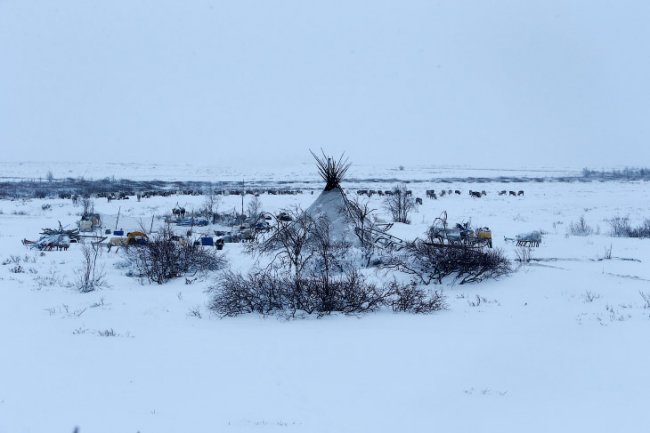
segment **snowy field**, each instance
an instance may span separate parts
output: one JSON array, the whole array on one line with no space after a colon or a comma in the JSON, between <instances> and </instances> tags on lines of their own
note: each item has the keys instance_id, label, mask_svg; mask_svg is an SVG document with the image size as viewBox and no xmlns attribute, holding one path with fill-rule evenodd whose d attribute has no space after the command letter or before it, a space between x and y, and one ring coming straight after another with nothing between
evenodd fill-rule
<instances>
[{"instance_id":1,"label":"snowy field","mask_svg":"<svg viewBox=\"0 0 650 433\"><path fill-rule=\"evenodd\" d=\"M422 235L433 220L446 210L450 221L467 221L492 228L496 246L514 260L516 247L503 238L539 229L546 233L541 246L533 251L535 261L498 280L469 285L446 283L440 287L447 297L448 310L422 316L381 312L364 315L288 320L250 316L220 319L208 311L206 290L218 276L214 274L187 286L183 278L161 286L142 284L117 266L123 259L119 253L103 253L100 259L110 285L96 292L80 295L73 286L81 260L79 244L67 251L40 252L24 248L20 240L37 238L42 227L74 226L81 209L62 199L0 201L0 279L0 433L33 432L107 432L435 432L648 432L650 393L650 308L639 293L650 294L650 240L610 237L608 219L627 215L635 226L650 216L650 188L644 182L434 184L423 182L413 185L414 195L425 199L408 225L396 224L390 232L407 240ZM174 196L124 201L95 200L96 210L109 218L120 213L126 231L170 211L177 203L189 210L201 208L204 198L199 196ZM296 205L307 208L319 193L290 196L260 196L264 210L274 212ZM226 244L224 252L234 270L245 270L253 263L240 244ZM583 216L596 233L588 236L568 236L569 225ZM38 177L51 168L56 178L68 175L42 164L30 172L4 171L6 177ZM460 189L463 195L427 200L425 189ZM390 172L414 178L447 177L407 168ZM241 208L240 197L224 197L220 210ZM93 176L129 177L122 166L119 173L93 171ZM498 196L500 190L524 190L524 197ZM350 177L372 176L371 170L351 168ZM300 167L296 173L316 179L315 169ZM481 200L468 197L468 189L488 192ZM208 179L215 174L198 170L188 177ZM141 169L143 178L164 178L151 170ZM377 196L371 202L388 219ZM453 175L475 176L458 168ZM13 272L18 261L24 272ZM364 183L355 183L350 194ZM290 170L281 179L291 179Z\"/></svg>"},{"instance_id":2,"label":"snowy field","mask_svg":"<svg viewBox=\"0 0 650 433\"><path fill-rule=\"evenodd\" d=\"M236 181L284 182L289 181L294 183L309 182L320 182L321 180L314 168L313 161L308 154L304 162L298 163L277 165L252 166L246 161L240 161L234 165L221 164L218 160L207 165L202 162L194 164L181 163L175 164L165 163L110 163L106 162L84 163L56 162L0 162L0 179L45 179L49 171L56 178L73 178L98 179L109 178L138 180L197 181ZM539 167L520 169L483 168L443 165L401 165L397 162L393 165L367 165L354 163L349 179L396 179L404 181L421 181L436 178L469 177L496 177L500 176L539 177L575 176L580 174L582 167Z\"/></svg>"}]
</instances>

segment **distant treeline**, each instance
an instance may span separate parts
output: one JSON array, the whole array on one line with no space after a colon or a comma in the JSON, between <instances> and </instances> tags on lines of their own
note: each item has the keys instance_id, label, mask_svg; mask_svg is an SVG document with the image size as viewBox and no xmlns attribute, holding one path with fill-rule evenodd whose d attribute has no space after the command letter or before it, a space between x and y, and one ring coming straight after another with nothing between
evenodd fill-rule
<instances>
[{"instance_id":1,"label":"distant treeline","mask_svg":"<svg viewBox=\"0 0 650 433\"><path fill-rule=\"evenodd\" d=\"M627 168L616 170L594 170L586 168L582 169L582 176L587 179L606 180L650 180L650 168L633 168L625 167Z\"/></svg>"},{"instance_id":2,"label":"distant treeline","mask_svg":"<svg viewBox=\"0 0 650 433\"><path fill-rule=\"evenodd\" d=\"M196 195L212 191L225 194L256 193L285 193L299 188L318 189L322 186L320 180L293 180L261 181L249 180L245 183L234 181L217 181L213 182L201 181L136 180L108 178L97 179L75 178L70 177L58 179L49 176L44 179L15 179L0 181L0 199L33 198L62 198L116 195L121 194L122 196L175 194ZM377 178L350 178L345 181L346 185L354 186L368 184L397 184L401 183L416 184L489 183L513 183L578 182L632 180L650 180L650 168L627 168L619 170L595 170L584 168L581 175L571 176L539 177L515 176L478 177L456 177L421 179Z\"/></svg>"}]
</instances>

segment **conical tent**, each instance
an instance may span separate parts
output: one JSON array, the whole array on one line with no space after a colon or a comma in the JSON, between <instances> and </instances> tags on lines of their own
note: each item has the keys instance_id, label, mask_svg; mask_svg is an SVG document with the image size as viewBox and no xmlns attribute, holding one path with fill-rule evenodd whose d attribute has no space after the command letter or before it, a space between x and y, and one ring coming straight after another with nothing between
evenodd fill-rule
<instances>
[{"instance_id":1,"label":"conical tent","mask_svg":"<svg viewBox=\"0 0 650 433\"><path fill-rule=\"evenodd\" d=\"M311 152L315 159L321 176L326 183L325 188L312 204L309 206L305 212L314 219L327 218L330 223L330 232L334 241L343 240L355 244L361 243L360 242L355 232L355 222L353 218L349 202L340 184L350 165L342 156L337 160L324 156L320 157Z\"/></svg>"}]
</instances>

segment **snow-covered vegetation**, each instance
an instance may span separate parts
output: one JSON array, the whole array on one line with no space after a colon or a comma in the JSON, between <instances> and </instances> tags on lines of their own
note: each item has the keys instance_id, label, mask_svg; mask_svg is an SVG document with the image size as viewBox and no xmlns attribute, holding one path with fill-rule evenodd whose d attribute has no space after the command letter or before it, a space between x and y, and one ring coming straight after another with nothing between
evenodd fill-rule
<instances>
[{"instance_id":1,"label":"snow-covered vegetation","mask_svg":"<svg viewBox=\"0 0 650 433\"><path fill-rule=\"evenodd\" d=\"M158 432L195 431L643 431L650 356L645 339L650 330L650 241L633 230L642 230L650 216L650 191L646 182L611 179L601 182L505 182L497 177L479 184L466 177L457 183L425 181L427 171L396 170L400 183L392 177L358 180L352 166L347 176L323 193L324 181L293 183L269 177L255 193L231 194L221 194L221 184L200 193L168 190L166 194L95 194L87 200L46 196L0 199L0 431L154 431ZM437 268L451 243L465 265L482 254L499 260L493 273ZM413 199L422 199L409 214L410 223L394 222L384 193L404 184ZM478 234L467 227L490 229L490 243L457 250L455 240ZM43 183L57 183L56 169L51 179L45 166ZM351 213L341 214L333 208L350 205ZM309 166L297 177L311 180ZM154 170L140 179L148 181L158 177ZM91 231L77 231L83 218ZM295 249L303 234L305 251Z\"/></svg>"}]
</instances>

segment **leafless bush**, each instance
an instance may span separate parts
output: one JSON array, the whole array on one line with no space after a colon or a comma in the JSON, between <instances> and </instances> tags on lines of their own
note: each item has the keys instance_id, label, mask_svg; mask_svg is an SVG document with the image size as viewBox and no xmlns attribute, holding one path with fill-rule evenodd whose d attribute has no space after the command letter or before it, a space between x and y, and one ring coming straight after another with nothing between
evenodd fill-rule
<instances>
[{"instance_id":1,"label":"leafless bush","mask_svg":"<svg viewBox=\"0 0 650 433\"><path fill-rule=\"evenodd\" d=\"M527 263L531 263L530 262L532 258L532 246L523 245L515 248L516 261L523 264Z\"/></svg>"},{"instance_id":2,"label":"leafless bush","mask_svg":"<svg viewBox=\"0 0 650 433\"><path fill-rule=\"evenodd\" d=\"M588 290L583 294L583 298L585 302L586 303L591 303L595 300L600 298L600 294L592 292Z\"/></svg>"},{"instance_id":3,"label":"leafless bush","mask_svg":"<svg viewBox=\"0 0 650 433\"><path fill-rule=\"evenodd\" d=\"M446 309L447 305L444 297L440 292L436 291L431 292L418 286L413 282L401 284L394 280L388 284L388 289L391 293L391 307L394 312L408 312L418 314L427 314L432 312Z\"/></svg>"},{"instance_id":4,"label":"leafless bush","mask_svg":"<svg viewBox=\"0 0 650 433\"><path fill-rule=\"evenodd\" d=\"M259 219L260 214L262 211L262 203L258 195L254 195L248 203L247 206L247 212L250 218L256 221Z\"/></svg>"},{"instance_id":5,"label":"leafless bush","mask_svg":"<svg viewBox=\"0 0 650 433\"><path fill-rule=\"evenodd\" d=\"M229 271L222 276L217 285L209 289L213 296L209 308L222 316L235 316L250 313L257 313L263 315L267 315L284 309L288 295L290 282L286 277L268 272L252 272L246 275L235 273Z\"/></svg>"},{"instance_id":6,"label":"leafless bush","mask_svg":"<svg viewBox=\"0 0 650 433\"><path fill-rule=\"evenodd\" d=\"M645 219L642 225L638 226L639 227L634 228L631 234L631 237L644 238L649 238L650 236L650 219Z\"/></svg>"},{"instance_id":7,"label":"leafless bush","mask_svg":"<svg viewBox=\"0 0 650 433\"><path fill-rule=\"evenodd\" d=\"M376 245L373 240L373 232L379 231L376 219L374 214L376 209L370 207L370 203L368 200L362 201L358 196L349 201L349 207L355 226L355 233L360 241L366 266L368 266L375 252Z\"/></svg>"},{"instance_id":8,"label":"leafless bush","mask_svg":"<svg viewBox=\"0 0 650 433\"><path fill-rule=\"evenodd\" d=\"M189 310L188 315L188 316L193 317L200 319L202 318L202 317L199 305Z\"/></svg>"},{"instance_id":9,"label":"leafless bush","mask_svg":"<svg viewBox=\"0 0 650 433\"><path fill-rule=\"evenodd\" d=\"M308 246L311 253L307 265L313 276L317 275L327 282L331 279L333 275L343 272L345 267L351 265L346 260L350 253L351 247L350 243L342 239L335 239L332 234L332 224L326 217L322 216L315 220L311 228L311 239Z\"/></svg>"},{"instance_id":10,"label":"leafless bush","mask_svg":"<svg viewBox=\"0 0 650 433\"><path fill-rule=\"evenodd\" d=\"M85 216L90 215L94 213L94 201L89 197L82 197L80 201L80 204L82 208L82 215Z\"/></svg>"},{"instance_id":11,"label":"leafless bush","mask_svg":"<svg viewBox=\"0 0 650 433\"><path fill-rule=\"evenodd\" d=\"M210 186L205 192L205 197L203 206L202 211L203 215L208 218L214 223L217 217L220 204L221 204L222 198L217 192L213 186Z\"/></svg>"},{"instance_id":12,"label":"leafless bush","mask_svg":"<svg viewBox=\"0 0 650 433\"><path fill-rule=\"evenodd\" d=\"M443 245L418 239L408 244L401 251L390 256L381 266L399 270L415 277L424 284L428 284L432 282L441 283L444 278L452 276L461 284L479 282L489 278L496 278L511 272L510 262L499 249L487 249L466 245Z\"/></svg>"},{"instance_id":13,"label":"leafless bush","mask_svg":"<svg viewBox=\"0 0 650 433\"><path fill-rule=\"evenodd\" d=\"M613 247L611 243L608 248L607 246L604 251L603 260L611 260L612 256L612 251Z\"/></svg>"},{"instance_id":14,"label":"leafless bush","mask_svg":"<svg viewBox=\"0 0 650 433\"><path fill-rule=\"evenodd\" d=\"M103 296L100 300L93 303L89 305L89 308L96 308L104 306L105 304L105 303Z\"/></svg>"},{"instance_id":15,"label":"leafless bush","mask_svg":"<svg viewBox=\"0 0 650 433\"><path fill-rule=\"evenodd\" d=\"M313 255L314 233L316 222L310 215L299 209L284 212L291 218L283 219L276 219L272 228L270 236L263 242L259 244L251 244L250 249L261 254L267 254L272 256L272 264L287 267L293 271L296 280L300 280L302 272Z\"/></svg>"},{"instance_id":16,"label":"leafless bush","mask_svg":"<svg viewBox=\"0 0 650 433\"><path fill-rule=\"evenodd\" d=\"M81 248L82 256L82 263L78 273L78 278L76 282L76 287L80 292L85 293L91 292L99 288L105 284L104 278L105 276L103 272L97 269L97 260L100 254L101 249L99 243L92 243L88 244L83 244Z\"/></svg>"},{"instance_id":17,"label":"leafless bush","mask_svg":"<svg viewBox=\"0 0 650 433\"><path fill-rule=\"evenodd\" d=\"M34 280L39 291L45 287L55 286L63 284L63 278L59 277L55 269L50 269L49 273L45 276L39 275Z\"/></svg>"},{"instance_id":18,"label":"leafless bush","mask_svg":"<svg viewBox=\"0 0 650 433\"><path fill-rule=\"evenodd\" d=\"M645 219L641 225L634 227L630 224L628 217L615 217L608 220L611 230L611 236L622 237L645 238L650 237L650 219Z\"/></svg>"},{"instance_id":19,"label":"leafless bush","mask_svg":"<svg viewBox=\"0 0 650 433\"><path fill-rule=\"evenodd\" d=\"M571 222L569 226L569 234L576 236L586 236L593 235L594 231L593 227L589 226L586 221L583 214L577 222Z\"/></svg>"},{"instance_id":20,"label":"leafless bush","mask_svg":"<svg viewBox=\"0 0 650 433\"><path fill-rule=\"evenodd\" d=\"M151 283L163 284L169 280L190 273L213 271L221 269L225 263L225 259L213 249L205 249L201 246L190 243L179 243L172 240L173 232L167 228L143 245L133 246L127 250L127 257L131 264L134 275L145 278Z\"/></svg>"},{"instance_id":21,"label":"leafless bush","mask_svg":"<svg viewBox=\"0 0 650 433\"><path fill-rule=\"evenodd\" d=\"M391 214L393 221L403 223L410 223L409 216L410 212L415 208L415 201L413 197L409 192L404 185L393 187L392 194L385 197L384 205Z\"/></svg>"},{"instance_id":22,"label":"leafless bush","mask_svg":"<svg viewBox=\"0 0 650 433\"><path fill-rule=\"evenodd\" d=\"M363 276L355 271L349 271L328 279L321 276L305 279L296 287L300 289L296 294L298 302L297 308L310 314L315 313L319 316L327 315L336 312L351 314L375 311L385 305L390 292L373 284L367 283Z\"/></svg>"},{"instance_id":23,"label":"leafless bush","mask_svg":"<svg viewBox=\"0 0 650 433\"><path fill-rule=\"evenodd\" d=\"M308 278L294 279L294 274L266 269L244 275L228 272L211 290L214 294L210 308L221 316L234 316L250 313L265 315L275 314L294 318L298 312L321 316L337 312L348 314L372 311L382 306L385 292L368 283L358 274L353 272L328 280L321 278Z\"/></svg>"},{"instance_id":24,"label":"leafless bush","mask_svg":"<svg viewBox=\"0 0 650 433\"><path fill-rule=\"evenodd\" d=\"M617 237L628 237L631 230L631 226L629 222L629 217L618 217L618 216L608 220L611 230L611 235Z\"/></svg>"},{"instance_id":25,"label":"leafless bush","mask_svg":"<svg viewBox=\"0 0 650 433\"><path fill-rule=\"evenodd\" d=\"M631 234L630 232L630 237L635 238L650 238L650 219L646 218L641 225L633 228Z\"/></svg>"},{"instance_id":26,"label":"leafless bush","mask_svg":"<svg viewBox=\"0 0 650 433\"><path fill-rule=\"evenodd\" d=\"M379 287L366 281L360 274L354 271L348 271L337 275L327 280L319 276L304 276L299 280L294 280L294 274L283 272L276 272L266 269L245 275L229 272L214 286L209 289L213 294L209 308L222 316L234 316L251 313L263 315L278 315L286 317L294 317L298 314L314 314L320 317L337 312L345 314L355 314L371 312L388 306L395 311L402 311L416 313L429 313L445 308L444 296L437 292L429 293L410 284L401 285L393 282L384 287Z\"/></svg>"},{"instance_id":27,"label":"leafless bush","mask_svg":"<svg viewBox=\"0 0 650 433\"><path fill-rule=\"evenodd\" d=\"M15 264L9 268L9 271L12 273L24 273L25 271L22 265L20 264Z\"/></svg>"},{"instance_id":28,"label":"leafless bush","mask_svg":"<svg viewBox=\"0 0 650 433\"><path fill-rule=\"evenodd\" d=\"M2 263L2 265L11 265L8 270L12 273L24 273L25 271L24 267L22 265L22 260L20 256L15 255L11 255L9 258L5 259ZM28 256L26 256L26 259L28 259Z\"/></svg>"}]
</instances>

